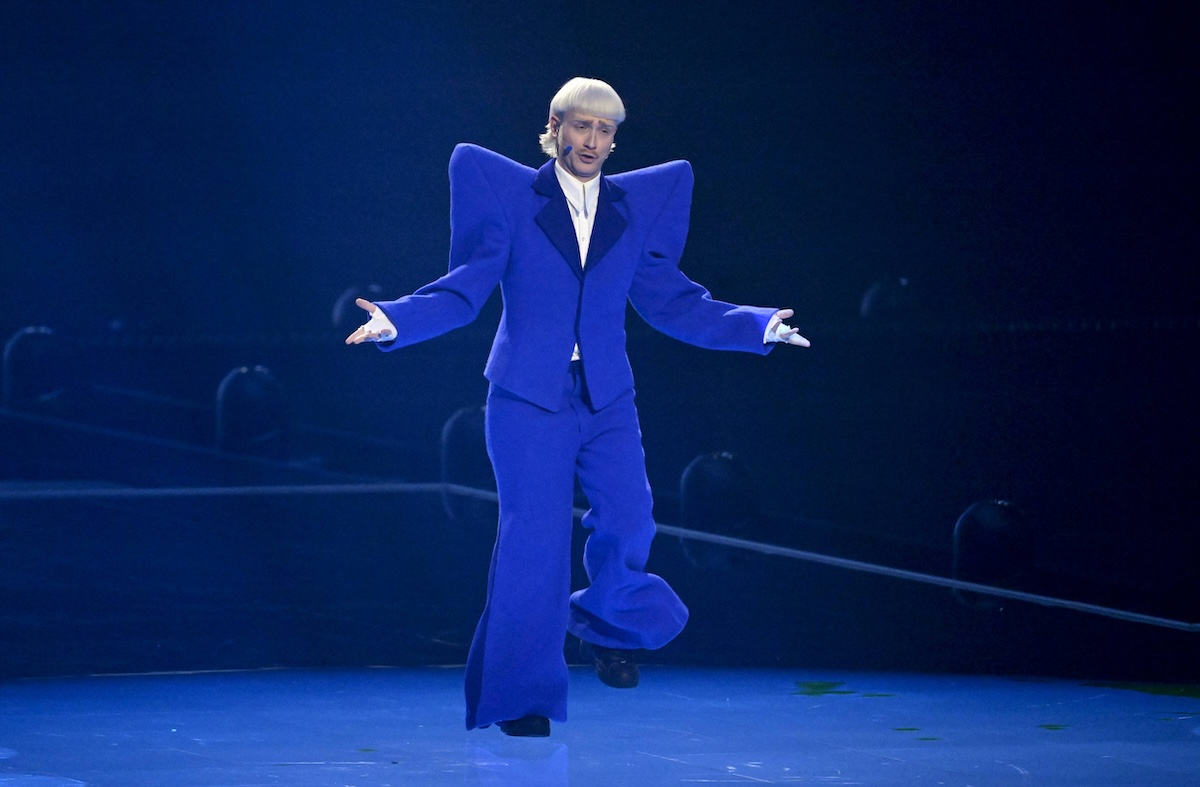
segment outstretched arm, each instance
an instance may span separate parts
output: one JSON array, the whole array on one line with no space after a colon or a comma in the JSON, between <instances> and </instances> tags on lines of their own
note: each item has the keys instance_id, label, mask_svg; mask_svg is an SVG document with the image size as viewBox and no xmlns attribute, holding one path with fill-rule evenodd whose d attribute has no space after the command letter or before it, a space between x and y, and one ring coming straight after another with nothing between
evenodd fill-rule
<instances>
[{"instance_id":1,"label":"outstretched arm","mask_svg":"<svg viewBox=\"0 0 1200 787\"><path fill-rule=\"evenodd\" d=\"M520 166L472 146L459 145L451 157L449 171L451 195L451 238L449 271L440 278L401 298L373 303L359 298L355 303L370 314L370 319L346 339L346 344L377 343L382 350L392 350L421 342L467 324L474 320L499 281L507 263L511 239L501 199L497 197L490 179L498 176L484 168L485 158L490 157L491 170L496 170L498 160L514 167Z\"/></svg>"},{"instance_id":2,"label":"outstretched arm","mask_svg":"<svg viewBox=\"0 0 1200 787\"><path fill-rule=\"evenodd\" d=\"M650 228L630 290L630 300L636 310L650 325L672 337L701 347L766 353L775 342L807 347L810 343L793 328L782 322L795 314L792 310L769 307L742 306L717 300L702 286L689 279L679 268L687 236L693 180L690 166L685 162L672 162L643 172L644 188L656 190L662 207Z\"/></svg>"}]
</instances>

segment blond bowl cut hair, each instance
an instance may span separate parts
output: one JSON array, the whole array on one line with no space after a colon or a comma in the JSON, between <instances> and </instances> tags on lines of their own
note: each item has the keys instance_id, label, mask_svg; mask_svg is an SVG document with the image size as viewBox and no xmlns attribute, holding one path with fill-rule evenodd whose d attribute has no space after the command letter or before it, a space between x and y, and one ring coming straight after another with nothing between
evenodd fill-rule
<instances>
[{"instance_id":1,"label":"blond bowl cut hair","mask_svg":"<svg viewBox=\"0 0 1200 787\"><path fill-rule=\"evenodd\" d=\"M625 107L620 97L612 87L602 80L582 77L576 77L567 81L559 90L550 102L549 117L544 131L539 138L540 147L546 155L552 158L557 158L557 139L552 132L551 119L557 119L560 123L567 111L575 111L580 113L613 120L618 126L625 118Z\"/></svg>"}]
</instances>

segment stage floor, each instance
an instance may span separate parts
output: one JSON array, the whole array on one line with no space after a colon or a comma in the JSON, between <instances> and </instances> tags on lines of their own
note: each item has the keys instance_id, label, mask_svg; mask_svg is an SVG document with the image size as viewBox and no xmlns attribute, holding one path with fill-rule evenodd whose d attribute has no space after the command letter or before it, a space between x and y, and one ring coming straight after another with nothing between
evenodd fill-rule
<instances>
[{"instance_id":1,"label":"stage floor","mask_svg":"<svg viewBox=\"0 0 1200 787\"><path fill-rule=\"evenodd\" d=\"M462 728L461 667L262 671L12 680L0 683L0 784L4 787L263 787L439 785L676 785L721 784L927 785L1200 785L1200 701L1193 691L1159 695L1145 687L1097 685L1071 681L881 673L699 669L647 666L637 690L607 689L585 667L572 668L569 724L555 724L549 739L512 739L493 728L468 732Z\"/></svg>"}]
</instances>

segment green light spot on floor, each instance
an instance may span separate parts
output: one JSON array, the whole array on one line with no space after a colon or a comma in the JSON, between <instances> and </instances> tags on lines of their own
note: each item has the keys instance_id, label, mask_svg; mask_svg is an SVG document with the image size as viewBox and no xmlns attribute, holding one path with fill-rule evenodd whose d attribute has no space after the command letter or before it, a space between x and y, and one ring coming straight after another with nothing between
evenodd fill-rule
<instances>
[{"instance_id":1,"label":"green light spot on floor","mask_svg":"<svg viewBox=\"0 0 1200 787\"><path fill-rule=\"evenodd\" d=\"M1096 681L1084 683L1084 686L1135 691L1155 695L1193 698L1200 699L1200 684L1169 684L1122 682L1107 682Z\"/></svg>"},{"instance_id":2,"label":"green light spot on floor","mask_svg":"<svg viewBox=\"0 0 1200 787\"><path fill-rule=\"evenodd\" d=\"M840 690L837 688L845 684L841 682L819 681L797 681L794 694L808 696L845 695L854 694L855 692L847 690Z\"/></svg>"},{"instance_id":3,"label":"green light spot on floor","mask_svg":"<svg viewBox=\"0 0 1200 787\"><path fill-rule=\"evenodd\" d=\"M917 740L924 741L937 741L941 739L937 737L931 737L925 736L927 737L918 737Z\"/></svg>"},{"instance_id":4,"label":"green light spot on floor","mask_svg":"<svg viewBox=\"0 0 1200 787\"><path fill-rule=\"evenodd\" d=\"M361 748L357 749L358 752L367 753L371 753L376 751L376 749L372 748Z\"/></svg>"},{"instance_id":5,"label":"green light spot on floor","mask_svg":"<svg viewBox=\"0 0 1200 787\"><path fill-rule=\"evenodd\" d=\"M1043 724L1038 726L1040 728L1052 731L1060 731L1068 729L1068 725L1055 724Z\"/></svg>"},{"instance_id":6,"label":"green light spot on floor","mask_svg":"<svg viewBox=\"0 0 1200 787\"><path fill-rule=\"evenodd\" d=\"M921 728L911 727L898 727L892 729L899 732L910 732L919 731Z\"/></svg>"},{"instance_id":7,"label":"green light spot on floor","mask_svg":"<svg viewBox=\"0 0 1200 787\"><path fill-rule=\"evenodd\" d=\"M865 693L860 696L871 698L879 698L892 697L896 695L889 693Z\"/></svg>"}]
</instances>

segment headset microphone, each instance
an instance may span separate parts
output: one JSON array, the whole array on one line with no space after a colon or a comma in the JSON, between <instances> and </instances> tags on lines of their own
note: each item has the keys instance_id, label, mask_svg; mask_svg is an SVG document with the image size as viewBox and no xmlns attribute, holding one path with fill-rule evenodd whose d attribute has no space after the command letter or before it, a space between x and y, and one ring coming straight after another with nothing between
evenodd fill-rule
<instances>
[{"instance_id":1,"label":"headset microphone","mask_svg":"<svg viewBox=\"0 0 1200 787\"><path fill-rule=\"evenodd\" d=\"M573 149L573 145L567 145L561 152L560 156L565 156L569 154Z\"/></svg>"}]
</instances>

